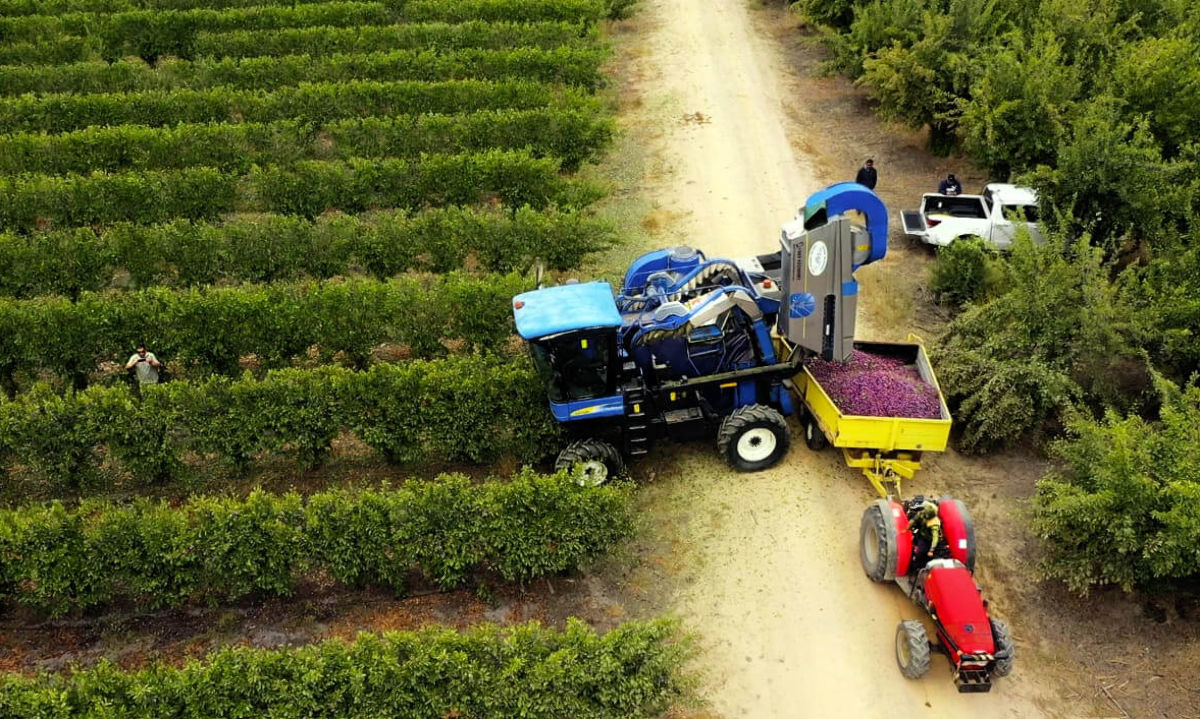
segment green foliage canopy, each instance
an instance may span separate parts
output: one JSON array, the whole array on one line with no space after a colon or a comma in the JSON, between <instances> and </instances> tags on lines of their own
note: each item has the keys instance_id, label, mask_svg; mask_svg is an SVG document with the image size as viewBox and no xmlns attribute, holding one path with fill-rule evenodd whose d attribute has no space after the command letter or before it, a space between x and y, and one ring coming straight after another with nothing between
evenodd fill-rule
<instances>
[{"instance_id":1,"label":"green foliage canopy","mask_svg":"<svg viewBox=\"0 0 1200 719\"><path fill-rule=\"evenodd\" d=\"M1080 417L1070 423L1070 438L1054 446L1059 468L1040 481L1035 501L1036 529L1046 543L1048 575L1064 580L1071 588L1083 593L1095 586L1116 585L1127 590L1150 587L1200 574L1200 466L1200 387L1192 386L1181 392L1170 386L1157 423L1110 413L1099 421Z\"/></svg>"},{"instance_id":2,"label":"green foliage canopy","mask_svg":"<svg viewBox=\"0 0 1200 719\"><path fill-rule=\"evenodd\" d=\"M628 622L601 636L578 620L570 620L563 631L550 630L535 623L504 629L488 626L461 633L439 627L415 633L360 634L353 642L334 640L295 649L265 650L240 647L220 650L202 661L193 660L180 667L156 665L134 672L124 672L107 663L67 675L21 676L9 673L0 679L0 714L13 719L99 719L116 716L138 719L173 717L310 717L314 719L366 719L370 717L509 719L561 719L568 716L595 719L649 719L662 715L683 693L681 666L687 653L670 621Z\"/></svg>"}]
</instances>

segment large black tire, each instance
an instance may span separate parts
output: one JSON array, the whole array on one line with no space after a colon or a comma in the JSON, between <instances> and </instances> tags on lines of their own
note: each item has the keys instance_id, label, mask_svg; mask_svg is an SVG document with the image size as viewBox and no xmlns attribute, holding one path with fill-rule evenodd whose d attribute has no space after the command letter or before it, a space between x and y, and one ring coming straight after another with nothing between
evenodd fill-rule
<instances>
[{"instance_id":1,"label":"large black tire","mask_svg":"<svg viewBox=\"0 0 1200 719\"><path fill-rule=\"evenodd\" d=\"M922 623L916 620L903 620L898 627L896 637L896 656L898 665L903 675L909 679L919 679L927 673L930 667L931 659L931 650L926 631Z\"/></svg>"},{"instance_id":2,"label":"large black tire","mask_svg":"<svg viewBox=\"0 0 1200 719\"><path fill-rule=\"evenodd\" d=\"M573 442L560 452L555 464L556 471L566 471L572 473L576 482L582 486L598 486L624 473L624 463L618 450L607 442L596 439L585 439Z\"/></svg>"},{"instance_id":3,"label":"large black tire","mask_svg":"<svg viewBox=\"0 0 1200 719\"><path fill-rule=\"evenodd\" d=\"M938 499L938 504L949 501L955 503L964 523L967 544L966 551L967 560L964 563L969 571L974 571L977 556L976 545L976 535L972 517L965 505L961 500L956 499L949 495L943 495Z\"/></svg>"},{"instance_id":4,"label":"large black tire","mask_svg":"<svg viewBox=\"0 0 1200 719\"><path fill-rule=\"evenodd\" d=\"M864 511L860 526L860 559L865 573L872 581L881 582L894 580L897 555L897 534L891 511L891 506L886 500L877 499Z\"/></svg>"},{"instance_id":5,"label":"large black tire","mask_svg":"<svg viewBox=\"0 0 1200 719\"><path fill-rule=\"evenodd\" d=\"M828 440L815 419L812 415L806 412L803 418L803 427L806 446L813 451L823 451L828 445Z\"/></svg>"},{"instance_id":6,"label":"large black tire","mask_svg":"<svg viewBox=\"0 0 1200 719\"><path fill-rule=\"evenodd\" d=\"M724 419L718 433L718 450L731 466L739 471L746 472L763 470L777 464L786 454L790 445L790 433L785 419L781 413L767 406L755 404L738 408Z\"/></svg>"},{"instance_id":7,"label":"large black tire","mask_svg":"<svg viewBox=\"0 0 1200 719\"><path fill-rule=\"evenodd\" d=\"M1009 675L1013 668L1015 656L1015 646L1008 625L1004 620L993 618L990 622L994 642L995 654L995 662L993 667L992 674L997 677L1005 677Z\"/></svg>"}]
</instances>

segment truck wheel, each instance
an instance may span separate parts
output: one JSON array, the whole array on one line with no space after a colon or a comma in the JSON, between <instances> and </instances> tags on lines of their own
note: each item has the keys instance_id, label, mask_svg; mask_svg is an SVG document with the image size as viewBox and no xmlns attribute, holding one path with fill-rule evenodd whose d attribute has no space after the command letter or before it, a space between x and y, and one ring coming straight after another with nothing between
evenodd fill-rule
<instances>
[{"instance_id":1,"label":"truck wheel","mask_svg":"<svg viewBox=\"0 0 1200 719\"><path fill-rule=\"evenodd\" d=\"M790 436L786 421L781 413L769 407L755 404L738 408L724 419L718 433L718 450L734 469L745 472L763 470L779 462L787 452L790 444Z\"/></svg>"},{"instance_id":2,"label":"truck wheel","mask_svg":"<svg viewBox=\"0 0 1200 719\"><path fill-rule=\"evenodd\" d=\"M828 440L819 426L815 418L810 414L806 413L804 418L803 425L805 440L807 447L814 451L823 451L828 445Z\"/></svg>"},{"instance_id":3,"label":"truck wheel","mask_svg":"<svg viewBox=\"0 0 1200 719\"><path fill-rule=\"evenodd\" d=\"M555 471L565 471L571 473L578 485L585 486L598 486L619 475L624 471L624 464L618 450L609 443L596 439L585 439L573 442L560 452L555 464Z\"/></svg>"},{"instance_id":4,"label":"truck wheel","mask_svg":"<svg viewBox=\"0 0 1200 719\"><path fill-rule=\"evenodd\" d=\"M896 654L897 662L902 673L907 679L918 679L925 675L930 668L931 650L926 631L922 623L916 620L903 620L898 627L896 637Z\"/></svg>"},{"instance_id":5,"label":"truck wheel","mask_svg":"<svg viewBox=\"0 0 1200 719\"><path fill-rule=\"evenodd\" d=\"M1015 648L1008 625L1004 620L994 618L989 620L993 637L995 662L993 667L992 674L997 677L1006 677L1012 672L1015 656Z\"/></svg>"},{"instance_id":6,"label":"truck wheel","mask_svg":"<svg viewBox=\"0 0 1200 719\"><path fill-rule=\"evenodd\" d=\"M895 524L892 518L890 504L885 500L877 499L864 511L860 526L860 559L865 573L872 581L881 582L894 580L895 575L897 544L897 537Z\"/></svg>"}]
</instances>

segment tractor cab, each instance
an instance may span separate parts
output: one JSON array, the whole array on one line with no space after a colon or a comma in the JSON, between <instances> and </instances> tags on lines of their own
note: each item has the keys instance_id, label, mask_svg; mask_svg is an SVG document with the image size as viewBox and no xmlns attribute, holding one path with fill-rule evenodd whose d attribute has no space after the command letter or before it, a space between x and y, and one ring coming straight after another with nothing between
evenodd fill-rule
<instances>
[{"instance_id":1,"label":"tractor cab","mask_svg":"<svg viewBox=\"0 0 1200 719\"><path fill-rule=\"evenodd\" d=\"M619 367L617 333L622 321L610 285L604 281L561 285L522 293L514 298L513 305L517 332L528 343L535 369L546 384L552 412L558 422L564 422L584 418L598 418L623 414L623 400L617 390Z\"/></svg>"}]
</instances>

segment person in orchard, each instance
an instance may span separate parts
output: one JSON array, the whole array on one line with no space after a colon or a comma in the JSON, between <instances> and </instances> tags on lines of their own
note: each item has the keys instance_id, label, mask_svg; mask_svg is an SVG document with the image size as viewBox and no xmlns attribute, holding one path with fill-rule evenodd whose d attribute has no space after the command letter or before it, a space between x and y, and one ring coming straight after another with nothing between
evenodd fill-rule
<instances>
[{"instance_id":1,"label":"person in orchard","mask_svg":"<svg viewBox=\"0 0 1200 719\"><path fill-rule=\"evenodd\" d=\"M161 365L154 354L148 351L144 343L136 346L136 352L131 356L125 366L126 370L133 370L139 385L152 384L157 384L159 380L159 369Z\"/></svg>"}]
</instances>

